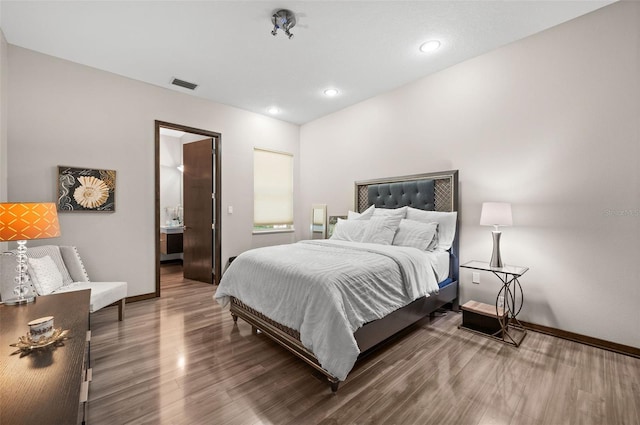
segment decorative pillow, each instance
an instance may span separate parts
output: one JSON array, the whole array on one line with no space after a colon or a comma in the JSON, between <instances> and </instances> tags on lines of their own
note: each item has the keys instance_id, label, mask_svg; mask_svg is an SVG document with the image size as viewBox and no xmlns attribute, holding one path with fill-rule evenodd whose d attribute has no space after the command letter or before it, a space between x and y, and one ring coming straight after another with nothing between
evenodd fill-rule
<instances>
[{"instance_id":1,"label":"decorative pillow","mask_svg":"<svg viewBox=\"0 0 640 425\"><path fill-rule=\"evenodd\" d=\"M66 267L62 257L60 251L59 247L55 245L44 245L42 246L28 247L27 253L27 257L32 258L40 258L45 256L49 256L57 266L59 271L62 276L64 285L74 282L70 275ZM11 252L15 252L15 250Z\"/></svg>"},{"instance_id":2,"label":"decorative pillow","mask_svg":"<svg viewBox=\"0 0 640 425\"><path fill-rule=\"evenodd\" d=\"M415 247L421 250L428 250L433 241L436 234L438 222L424 223L406 219L402 219L393 240L392 245L399 246Z\"/></svg>"},{"instance_id":3,"label":"decorative pillow","mask_svg":"<svg viewBox=\"0 0 640 425\"><path fill-rule=\"evenodd\" d=\"M400 216L374 217L367 221L368 225L363 236L362 242L386 245L391 245L401 220L402 220Z\"/></svg>"},{"instance_id":4,"label":"decorative pillow","mask_svg":"<svg viewBox=\"0 0 640 425\"><path fill-rule=\"evenodd\" d=\"M376 206L372 205L371 206L361 213L354 212L352 211L348 211L348 214L347 219L350 220L369 220L374 213L375 207Z\"/></svg>"},{"instance_id":5,"label":"decorative pillow","mask_svg":"<svg viewBox=\"0 0 640 425\"><path fill-rule=\"evenodd\" d=\"M48 295L63 285L62 276L58 269L58 268L50 256L45 256L40 258L28 258L29 268L29 274L38 295Z\"/></svg>"},{"instance_id":6,"label":"decorative pillow","mask_svg":"<svg viewBox=\"0 0 640 425\"><path fill-rule=\"evenodd\" d=\"M443 250L447 250L451 248L455 236L456 228L457 212L442 212L421 210L409 207L407 211L406 219L417 221L424 223L438 222L438 230L437 234L438 242L437 249Z\"/></svg>"},{"instance_id":7,"label":"decorative pillow","mask_svg":"<svg viewBox=\"0 0 640 425\"><path fill-rule=\"evenodd\" d=\"M361 242L366 229L368 226L370 220L346 220L339 218L337 222L332 235L330 239L357 242Z\"/></svg>"},{"instance_id":8,"label":"decorative pillow","mask_svg":"<svg viewBox=\"0 0 640 425\"><path fill-rule=\"evenodd\" d=\"M376 208L373 212L372 217L388 217L386 216L398 217L402 219L406 218L407 208L409 208L405 206L398 208L393 209L381 208Z\"/></svg>"}]
</instances>

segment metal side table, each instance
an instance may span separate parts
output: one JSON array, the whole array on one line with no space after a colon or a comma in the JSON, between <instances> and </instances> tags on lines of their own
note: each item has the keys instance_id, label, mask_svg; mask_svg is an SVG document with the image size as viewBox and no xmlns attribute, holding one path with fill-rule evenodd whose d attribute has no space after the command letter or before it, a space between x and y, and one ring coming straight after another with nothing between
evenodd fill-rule
<instances>
[{"instance_id":1,"label":"metal side table","mask_svg":"<svg viewBox=\"0 0 640 425\"><path fill-rule=\"evenodd\" d=\"M523 291L519 279L522 275L528 271L528 267L505 265L499 268L490 266L489 262L476 261L474 260L459 266L465 268L492 272L502 282L502 286L497 295L495 305L496 317L500 324L500 329L489 336L517 347L521 344L527 332L526 328L518 321L517 316L522 308L524 301ZM500 306L501 296L504 301L504 307ZM473 329L464 328L472 331Z\"/></svg>"}]
</instances>

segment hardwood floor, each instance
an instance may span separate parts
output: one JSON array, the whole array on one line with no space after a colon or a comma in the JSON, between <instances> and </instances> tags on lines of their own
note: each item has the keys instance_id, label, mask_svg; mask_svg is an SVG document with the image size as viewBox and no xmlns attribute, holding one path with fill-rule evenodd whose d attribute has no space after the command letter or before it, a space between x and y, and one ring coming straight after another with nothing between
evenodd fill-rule
<instances>
[{"instance_id":1,"label":"hardwood floor","mask_svg":"<svg viewBox=\"0 0 640 425\"><path fill-rule=\"evenodd\" d=\"M229 314L211 299L215 289L211 285L183 280L179 266L173 265L162 269L162 298L128 304L124 322L117 322L115 307L103 309L92 315L92 356L93 374L87 411L89 424L476 424L526 425L531 424L640 424L640 360L530 331L521 347L517 349L457 328L462 316L451 312L415 327L411 332L356 365L335 396L326 383L313 377L313 370L263 335L252 335L250 326L240 320L235 326Z\"/></svg>"}]
</instances>

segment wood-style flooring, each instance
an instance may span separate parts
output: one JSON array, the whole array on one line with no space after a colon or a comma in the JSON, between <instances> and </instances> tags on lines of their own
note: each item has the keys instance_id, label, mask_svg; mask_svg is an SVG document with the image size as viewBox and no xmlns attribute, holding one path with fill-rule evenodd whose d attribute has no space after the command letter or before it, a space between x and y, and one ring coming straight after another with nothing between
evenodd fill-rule
<instances>
[{"instance_id":1,"label":"wood-style flooring","mask_svg":"<svg viewBox=\"0 0 640 425\"><path fill-rule=\"evenodd\" d=\"M92 357L93 375L87 408L88 424L468 424L518 425L539 424L640 424L640 360L530 331L519 349L457 328L462 316L452 312L421 324L392 344L357 364L334 396L326 383L316 378L312 369L263 335L252 334L250 326L240 320L235 325L229 313L212 300L215 289L212 285L183 280L180 266L162 267L162 298L127 304L125 321L118 323L116 307L105 308L92 315Z\"/></svg>"}]
</instances>

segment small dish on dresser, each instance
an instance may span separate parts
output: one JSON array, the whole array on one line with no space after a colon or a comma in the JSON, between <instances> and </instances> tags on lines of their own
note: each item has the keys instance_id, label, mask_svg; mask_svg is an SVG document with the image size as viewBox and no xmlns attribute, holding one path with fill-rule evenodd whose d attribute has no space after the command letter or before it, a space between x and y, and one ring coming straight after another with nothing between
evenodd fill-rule
<instances>
[{"instance_id":1,"label":"small dish on dresser","mask_svg":"<svg viewBox=\"0 0 640 425\"><path fill-rule=\"evenodd\" d=\"M67 338L69 331L56 328L49 337L41 337L35 341L29 332L26 336L19 337L18 342L9 345L17 348L21 351L30 351L45 348L61 342Z\"/></svg>"}]
</instances>

